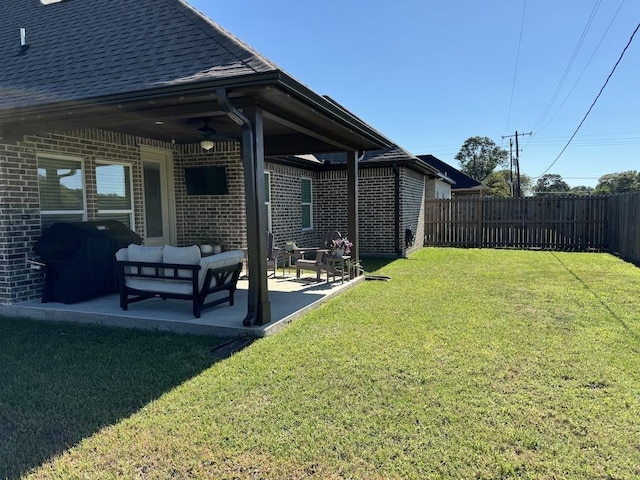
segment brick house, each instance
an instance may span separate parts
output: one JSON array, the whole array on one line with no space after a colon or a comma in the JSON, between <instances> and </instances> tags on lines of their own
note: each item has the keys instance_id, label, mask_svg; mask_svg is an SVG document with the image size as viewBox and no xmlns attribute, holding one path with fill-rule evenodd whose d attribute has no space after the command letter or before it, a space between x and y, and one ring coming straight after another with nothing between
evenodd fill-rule
<instances>
[{"instance_id":1,"label":"brick house","mask_svg":"<svg viewBox=\"0 0 640 480\"><path fill-rule=\"evenodd\" d=\"M114 218L127 224L150 244L190 245L206 237L219 237L228 248L248 248L249 273L248 323L268 323L270 315L266 278L264 230L273 230L279 244L291 239L303 245L317 245L325 231L336 228L350 236L358 253L404 255L418 244L409 245L404 232L410 228L419 239L426 183L435 177L435 170L393 145L391 141L329 98L313 92L181 0L42 1L38 0L0 0L0 64L0 274L0 306L40 298L43 273L29 268L36 239L53 222ZM196 167L214 167L224 174L227 194L189 195L185 172ZM343 162L327 163L312 154L341 151ZM359 163L356 159L361 151L378 151Z\"/></svg>"},{"instance_id":2,"label":"brick house","mask_svg":"<svg viewBox=\"0 0 640 480\"><path fill-rule=\"evenodd\" d=\"M437 171L418 158L395 144L387 149L365 151L359 159L359 226L360 254L368 256L403 257L422 246L421 240L424 236L424 202L436 188L441 189L440 184L449 185ZM331 215L345 209L347 199L334 192L346 192L347 180L346 172L347 160L345 153L335 152L316 154L318 183L321 187L317 195L318 209L320 216L320 230L325 231L334 228L340 231L348 231L344 215ZM336 224L334 217L339 220Z\"/></svg>"},{"instance_id":3,"label":"brick house","mask_svg":"<svg viewBox=\"0 0 640 480\"><path fill-rule=\"evenodd\" d=\"M448 198L464 196L482 196L487 195L491 192L491 188L469 176L434 156L427 153L427 155L417 155L421 160L439 172L442 178L446 178L450 184L448 197L441 197L435 196L431 198Z\"/></svg>"}]
</instances>

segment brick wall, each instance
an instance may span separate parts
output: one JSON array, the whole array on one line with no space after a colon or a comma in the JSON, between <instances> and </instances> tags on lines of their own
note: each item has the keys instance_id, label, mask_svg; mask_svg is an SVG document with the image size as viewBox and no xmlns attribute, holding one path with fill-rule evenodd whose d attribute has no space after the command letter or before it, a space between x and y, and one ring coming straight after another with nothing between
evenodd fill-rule
<instances>
[{"instance_id":1,"label":"brick wall","mask_svg":"<svg viewBox=\"0 0 640 480\"><path fill-rule=\"evenodd\" d=\"M395 188L394 173L391 167L382 168L360 168L358 181L359 195L359 220L358 225L361 255L375 255L392 256L396 254L395 247ZM348 226L347 195L347 173L345 169L320 172L318 174L317 210L318 214L317 225L321 239L326 232L336 230L349 237Z\"/></svg>"},{"instance_id":2,"label":"brick wall","mask_svg":"<svg viewBox=\"0 0 640 480\"><path fill-rule=\"evenodd\" d=\"M42 271L32 270L27 260L34 257L33 245L41 234L37 169L37 153L46 153L72 156L84 159L84 172L94 172L95 162L99 160L116 160L133 164L137 157L137 145L149 141L107 132L95 131L82 131L63 134L50 134L35 136L25 136L22 141L15 144L0 144L0 197L3 213L0 220L0 303L11 303L36 298L41 295ZM93 219L97 210L95 196L95 176L91 173L85 177L88 217ZM142 225L142 201L136 201L140 207L136 212L136 223ZM133 168L133 175L140 179L140 170Z\"/></svg>"},{"instance_id":3,"label":"brick wall","mask_svg":"<svg viewBox=\"0 0 640 480\"><path fill-rule=\"evenodd\" d=\"M243 174L239 144L231 142L218 143L211 152L205 152L197 145L180 145L101 130L79 130L60 134L46 134L26 137L14 144L0 144L0 303L16 303L41 297L42 271L31 269L27 261L34 257L33 246L41 234L37 169L37 154L54 154L79 158L84 161L85 185L88 220L94 219L97 213L95 167L98 161L113 161L131 165L134 196L134 216L135 230L144 237L144 211L140 146L144 145L171 151L174 159L175 200L178 245L197 244L204 237L219 237L228 249L246 247L246 221ZM291 239L301 246L318 246L327 231L336 230L348 236L347 185L346 170L308 170L267 160L264 167L271 173L271 198L272 222L276 245L282 246ZM391 168L361 168L359 174L359 228L361 254L395 255L394 228L394 174ZM424 186L419 174L402 169L401 245L404 245L404 228L413 227L417 239L421 238ZM229 191L228 195L191 196L186 194L184 167L207 165L225 166ZM301 181L302 177L312 178L313 188L313 229L304 232L301 227Z\"/></svg>"},{"instance_id":4,"label":"brick wall","mask_svg":"<svg viewBox=\"0 0 640 480\"><path fill-rule=\"evenodd\" d=\"M31 257L34 238L40 235L40 225L38 185L35 153L24 146L0 144L0 303L13 303L21 299L24 295L33 297L38 293L42 279L42 273L29 268L26 259Z\"/></svg>"},{"instance_id":5,"label":"brick wall","mask_svg":"<svg viewBox=\"0 0 640 480\"><path fill-rule=\"evenodd\" d=\"M361 168L359 172L359 218L360 252L364 255L370 254L396 256L395 243L395 184L393 168L386 168Z\"/></svg>"},{"instance_id":6,"label":"brick wall","mask_svg":"<svg viewBox=\"0 0 640 480\"><path fill-rule=\"evenodd\" d=\"M244 177L241 158L240 144L232 142L222 142L216 144L210 152L204 152L198 144L177 146L174 156L174 167L177 235L177 245L190 245L203 243L204 238L219 239L226 249L246 248L246 219ZM216 166L225 167L227 180L228 195L187 195L184 168L195 166Z\"/></svg>"},{"instance_id":7,"label":"brick wall","mask_svg":"<svg viewBox=\"0 0 640 480\"><path fill-rule=\"evenodd\" d=\"M0 144L0 202L2 213L0 217L0 303L14 303L41 297L43 271L31 269L27 260L34 257L33 246L41 234L37 166L37 154L54 154L79 158L84 161L85 184L88 220L94 219L97 213L95 167L96 162L105 160L131 164L134 189L134 215L137 232L143 234L143 208L139 144L168 149L174 148L171 144L132 136L98 130L81 130L56 134L28 135L15 144Z\"/></svg>"},{"instance_id":8,"label":"brick wall","mask_svg":"<svg viewBox=\"0 0 640 480\"><path fill-rule=\"evenodd\" d=\"M316 191L315 204L317 234L316 241L319 246L325 235L329 232L336 231L340 232L343 236L349 236L348 228L348 218L347 201L348 195L347 178L347 174L346 170L331 170L318 172L318 178Z\"/></svg>"},{"instance_id":9,"label":"brick wall","mask_svg":"<svg viewBox=\"0 0 640 480\"><path fill-rule=\"evenodd\" d=\"M264 169L270 172L271 188L271 199L272 231L274 235L274 244L281 249L287 241L293 241L300 247L318 247L318 234L320 227L318 226L319 212L318 194L321 189L317 172L267 161ZM313 229L302 231L301 182L302 177L311 178L312 182L313 214Z\"/></svg>"}]
</instances>

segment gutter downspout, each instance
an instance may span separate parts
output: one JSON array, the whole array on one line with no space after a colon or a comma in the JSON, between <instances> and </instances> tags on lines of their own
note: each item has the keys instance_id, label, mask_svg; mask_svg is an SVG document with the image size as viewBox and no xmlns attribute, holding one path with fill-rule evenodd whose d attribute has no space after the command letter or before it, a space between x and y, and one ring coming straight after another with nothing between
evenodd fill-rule
<instances>
[{"instance_id":1,"label":"gutter downspout","mask_svg":"<svg viewBox=\"0 0 640 480\"><path fill-rule=\"evenodd\" d=\"M235 107L231 104L225 88L220 87L216 89L216 98L222 109L230 119L240 126L242 131L242 159L245 181L246 218L247 226L247 264L249 280L247 314L243 322L243 326L260 325L271 322L271 312L268 294L266 268L266 223L263 217L260 202L264 202L264 185L261 179L257 180L257 173L264 170L264 163L258 157L263 154L263 140L261 135L262 121L261 112L254 109L251 110L253 122Z\"/></svg>"},{"instance_id":2,"label":"gutter downspout","mask_svg":"<svg viewBox=\"0 0 640 480\"><path fill-rule=\"evenodd\" d=\"M394 200L395 204L394 219L394 245L396 254L400 257L402 256L402 253L400 241L400 171L397 162L394 162L393 166L394 176Z\"/></svg>"}]
</instances>

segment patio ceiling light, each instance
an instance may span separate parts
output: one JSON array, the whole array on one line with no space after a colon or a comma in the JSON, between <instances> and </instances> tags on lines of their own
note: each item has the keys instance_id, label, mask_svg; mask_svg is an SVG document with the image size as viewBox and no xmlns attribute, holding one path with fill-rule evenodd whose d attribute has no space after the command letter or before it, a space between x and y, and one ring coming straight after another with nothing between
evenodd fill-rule
<instances>
[{"instance_id":1,"label":"patio ceiling light","mask_svg":"<svg viewBox=\"0 0 640 480\"><path fill-rule=\"evenodd\" d=\"M207 151L211 150L214 146L214 142L210 140L202 140L200 143L202 150L203 148L206 152Z\"/></svg>"}]
</instances>

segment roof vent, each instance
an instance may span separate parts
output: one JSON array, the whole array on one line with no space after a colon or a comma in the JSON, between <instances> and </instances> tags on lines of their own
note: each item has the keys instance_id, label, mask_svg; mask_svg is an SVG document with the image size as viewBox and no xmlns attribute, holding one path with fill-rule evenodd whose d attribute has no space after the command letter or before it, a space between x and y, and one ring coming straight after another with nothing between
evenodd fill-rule
<instances>
[{"instance_id":1,"label":"roof vent","mask_svg":"<svg viewBox=\"0 0 640 480\"><path fill-rule=\"evenodd\" d=\"M48 4L58 3L62 1L63 0L40 0L40 3L44 5L50 5Z\"/></svg>"},{"instance_id":2,"label":"roof vent","mask_svg":"<svg viewBox=\"0 0 640 480\"><path fill-rule=\"evenodd\" d=\"M20 28L20 44L22 49L24 50L28 47L26 39L26 29L24 28Z\"/></svg>"}]
</instances>

